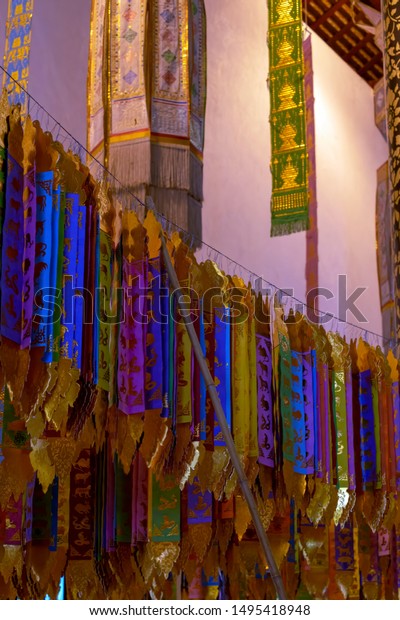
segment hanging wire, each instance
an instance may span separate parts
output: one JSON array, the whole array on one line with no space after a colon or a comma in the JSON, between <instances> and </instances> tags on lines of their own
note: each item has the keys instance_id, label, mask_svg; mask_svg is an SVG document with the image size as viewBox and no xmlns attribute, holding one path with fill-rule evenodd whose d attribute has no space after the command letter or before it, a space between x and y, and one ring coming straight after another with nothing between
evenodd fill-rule
<instances>
[{"instance_id":1,"label":"hanging wire","mask_svg":"<svg viewBox=\"0 0 400 620\"><path fill-rule=\"evenodd\" d=\"M298 305L315 313L315 307L308 304L293 295L288 295L286 291L215 248L170 220L163 214L158 211L152 202L152 209L155 215L160 222L164 231L169 235L174 231L178 232L187 245L197 247L196 254L200 255L205 253L209 260L214 260L225 273L230 273L234 270L244 280L250 281L252 279L265 285L271 290L271 297L275 296L284 309L288 307L288 298L294 306L294 311ZM17 87L23 91L27 98L27 107L30 111L31 118L34 114L38 120L45 115L49 127L51 120L54 124L52 135L57 128L56 140L65 146L68 141L70 151L73 145L83 161L85 155L90 164L95 164L101 179L107 178L113 182L117 191L125 197L129 196L136 212L138 207L147 208L146 204L128 188L123 185L113 173L109 170L80 143L76 140L70 132L49 112L21 85L0 64L0 69L9 77L14 86L10 91L9 96L15 96ZM319 315L325 318L329 317L337 326L329 331L339 331L339 323L342 329L357 330L360 337L364 334L368 334L391 348L395 348L395 338L389 338L348 321L344 321L340 318L328 312L318 311ZM248 274L244 279L243 273ZM32 113L37 109L37 114Z\"/></svg>"}]
</instances>

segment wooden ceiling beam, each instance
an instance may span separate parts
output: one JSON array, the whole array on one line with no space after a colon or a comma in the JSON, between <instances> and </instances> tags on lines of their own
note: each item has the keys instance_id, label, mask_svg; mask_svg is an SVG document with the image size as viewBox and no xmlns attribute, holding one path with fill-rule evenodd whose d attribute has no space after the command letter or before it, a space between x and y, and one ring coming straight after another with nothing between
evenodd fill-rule
<instances>
[{"instance_id":1,"label":"wooden ceiling beam","mask_svg":"<svg viewBox=\"0 0 400 620\"><path fill-rule=\"evenodd\" d=\"M348 34L354 28L355 28L354 24L352 22L348 22L343 28L334 35L333 39L334 41L339 38L341 38Z\"/></svg>"},{"instance_id":2,"label":"wooden ceiling beam","mask_svg":"<svg viewBox=\"0 0 400 620\"><path fill-rule=\"evenodd\" d=\"M323 24L340 9L343 5L347 4L347 0L337 0L321 17L314 22L313 27L317 28L322 24Z\"/></svg>"},{"instance_id":3,"label":"wooden ceiling beam","mask_svg":"<svg viewBox=\"0 0 400 620\"><path fill-rule=\"evenodd\" d=\"M372 87L377 83L382 76L375 73L375 77L371 77L368 73L368 72L363 69L356 70L355 68L356 72L360 75L360 77L364 80Z\"/></svg>"},{"instance_id":4,"label":"wooden ceiling beam","mask_svg":"<svg viewBox=\"0 0 400 620\"><path fill-rule=\"evenodd\" d=\"M360 41L359 43L349 50L348 54L342 57L345 62L349 62L352 56L354 56L358 51L364 47L365 47L366 43L369 41L375 44L373 35L371 34L366 33L365 38Z\"/></svg>"},{"instance_id":5,"label":"wooden ceiling beam","mask_svg":"<svg viewBox=\"0 0 400 620\"><path fill-rule=\"evenodd\" d=\"M376 65L378 64L382 69L383 72L383 56L381 52L380 51L374 56L364 65L363 70L367 71L372 68Z\"/></svg>"},{"instance_id":6,"label":"wooden ceiling beam","mask_svg":"<svg viewBox=\"0 0 400 620\"><path fill-rule=\"evenodd\" d=\"M383 65L382 54L375 44L373 35L366 32L354 24L349 10L350 0L338 0L325 10L323 15L318 11L313 10L313 2L308 2L308 15L304 14L305 20L309 27L317 33L353 70L372 86L380 79L383 73ZM380 4L380 0L362 0L367 4L375 8L375 3ZM357 11L356 17L360 18L361 14Z\"/></svg>"},{"instance_id":7,"label":"wooden ceiling beam","mask_svg":"<svg viewBox=\"0 0 400 620\"><path fill-rule=\"evenodd\" d=\"M346 57L348 58L347 63L350 66L365 80L370 83L374 82L368 74L368 70L372 68L377 63L382 64L382 53L379 51L362 66L362 67L354 61L354 55L351 53L354 48L348 49L348 53L345 53L342 47L337 43L341 42L344 43L348 46L348 42L342 39L343 35L348 33L354 26L354 24L350 23L344 27L342 31L330 39L329 40L325 39L332 49L343 59ZM365 44L365 39L359 43L358 51L362 49ZM375 81L377 81L381 76L377 70L374 70L377 76Z\"/></svg>"}]
</instances>

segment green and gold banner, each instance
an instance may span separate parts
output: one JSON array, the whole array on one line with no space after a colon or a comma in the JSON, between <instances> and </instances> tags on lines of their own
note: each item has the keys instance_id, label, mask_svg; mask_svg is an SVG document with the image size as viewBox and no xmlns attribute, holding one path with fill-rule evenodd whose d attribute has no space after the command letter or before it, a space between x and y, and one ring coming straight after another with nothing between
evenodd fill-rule
<instances>
[{"instance_id":1,"label":"green and gold banner","mask_svg":"<svg viewBox=\"0 0 400 620\"><path fill-rule=\"evenodd\" d=\"M269 24L269 79L271 110L270 114L271 134L271 148L272 158L271 162L272 182L271 219L271 237L307 230L309 222L308 213L308 163L306 143L306 122L304 88L304 66L302 41L301 0L268 0Z\"/></svg>"},{"instance_id":2,"label":"green and gold banner","mask_svg":"<svg viewBox=\"0 0 400 620\"><path fill-rule=\"evenodd\" d=\"M180 490L172 476L167 475L162 480L157 480L154 474L150 471L149 478L152 502L149 506L149 529L150 539L154 542L179 542L180 538Z\"/></svg>"}]
</instances>

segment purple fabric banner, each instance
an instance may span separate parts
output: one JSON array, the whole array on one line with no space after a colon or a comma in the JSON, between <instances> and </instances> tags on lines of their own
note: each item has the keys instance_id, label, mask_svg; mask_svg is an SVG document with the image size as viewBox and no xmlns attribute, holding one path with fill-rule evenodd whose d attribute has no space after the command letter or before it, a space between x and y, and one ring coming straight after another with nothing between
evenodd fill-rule
<instances>
[{"instance_id":1,"label":"purple fabric banner","mask_svg":"<svg viewBox=\"0 0 400 620\"><path fill-rule=\"evenodd\" d=\"M313 474L315 470L315 437L314 414L314 403L313 380L313 371L312 352L306 352L302 354L303 360L303 385L304 407L305 437L306 454L305 473L309 474Z\"/></svg>"},{"instance_id":2,"label":"purple fabric banner","mask_svg":"<svg viewBox=\"0 0 400 620\"><path fill-rule=\"evenodd\" d=\"M193 484L188 484L187 491L188 489L188 524L193 525L203 523L212 523L212 493L209 491L202 492L199 480L196 476L194 480Z\"/></svg>"},{"instance_id":3,"label":"purple fabric banner","mask_svg":"<svg viewBox=\"0 0 400 620\"><path fill-rule=\"evenodd\" d=\"M397 489L400 489L400 401L399 382L392 383L393 414L394 426L394 436L396 472L396 485Z\"/></svg>"},{"instance_id":4,"label":"purple fabric banner","mask_svg":"<svg viewBox=\"0 0 400 620\"><path fill-rule=\"evenodd\" d=\"M258 418L258 427L259 463L268 467L274 467L275 457L273 426L272 382L272 368L271 345L270 339L262 335L256 334L257 356L257 376Z\"/></svg>"},{"instance_id":5,"label":"purple fabric banner","mask_svg":"<svg viewBox=\"0 0 400 620\"><path fill-rule=\"evenodd\" d=\"M33 521L33 498L36 481L36 472L31 481L27 484L25 502L25 544L32 542L32 538L33 532L32 533Z\"/></svg>"},{"instance_id":6,"label":"purple fabric banner","mask_svg":"<svg viewBox=\"0 0 400 620\"><path fill-rule=\"evenodd\" d=\"M376 482L376 448L374 426L374 416L371 371L367 370L360 373L360 434L361 454L362 480L364 487L371 485Z\"/></svg>"},{"instance_id":7,"label":"purple fabric banner","mask_svg":"<svg viewBox=\"0 0 400 620\"><path fill-rule=\"evenodd\" d=\"M20 546L22 542L23 507L23 497L22 493L16 501L12 495L9 501L6 509L5 532L4 545L16 546Z\"/></svg>"},{"instance_id":8,"label":"purple fabric banner","mask_svg":"<svg viewBox=\"0 0 400 620\"><path fill-rule=\"evenodd\" d=\"M24 175L21 167L8 153L8 167L6 189L6 202L2 254L2 269L1 280L2 300L1 335L15 342L22 348L29 347L31 340L34 288L35 248L36 204L35 169L31 170L28 174Z\"/></svg>"},{"instance_id":9,"label":"purple fabric banner","mask_svg":"<svg viewBox=\"0 0 400 620\"><path fill-rule=\"evenodd\" d=\"M119 360L118 369L118 383L119 409L126 414L139 414L145 412L145 361L146 339L146 300L147 266L145 261L129 262L124 259L123 264L123 287L125 294L125 317L120 326L118 353Z\"/></svg>"},{"instance_id":10,"label":"purple fabric banner","mask_svg":"<svg viewBox=\"0 0 400 620\"><path fill-rule=\"evenodd\" d=\"M348 520L344 526L339 525L335 527L335 554L336 570L354 570L355 566L354 553L354 537L353 524L351 520Z\"/></svg>"},{"instance_id":11,"label":"purple fabric banner","mask_svg":"<svg viewBox=\"0 0 400 620\"><path fill-rule=\"evenodd\" d=\"M146 410L161 410L163 406L163 358L162 335L162 322L163 318L160 314L160 300L161 272L160 259L156 258L148 261L148 275L149 297L147 301L147 308L148 320L146 342L146 383L145 406Z\"/></svg>"}]
</instances>

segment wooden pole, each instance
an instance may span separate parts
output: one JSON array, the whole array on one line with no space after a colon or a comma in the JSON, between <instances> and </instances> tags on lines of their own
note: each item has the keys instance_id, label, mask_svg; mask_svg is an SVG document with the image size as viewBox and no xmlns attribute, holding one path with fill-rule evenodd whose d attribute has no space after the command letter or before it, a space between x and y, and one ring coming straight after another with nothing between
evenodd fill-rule
<instances>
[{"instance_id":1,"label":"wooden pole","mask_svg":"<svg viewBox=\"0 0 400 620\"><path fill-rule=\"evenodd\" d=\"M178 295L178 304L190 338L196 358L212 403L233 465L237 474L238 480L252 517L253 523L265 556L266 562L279 599L286 600L287 598L282 578L274 558L273 553L259 515L256 503L236 449L232 435L228 426L215 384L210 372L192 321L182 299L183 295L177 275L168 252L163 233L161 233L162 250L165 264L174 293Z\"/></svg>"}]
</instances>

